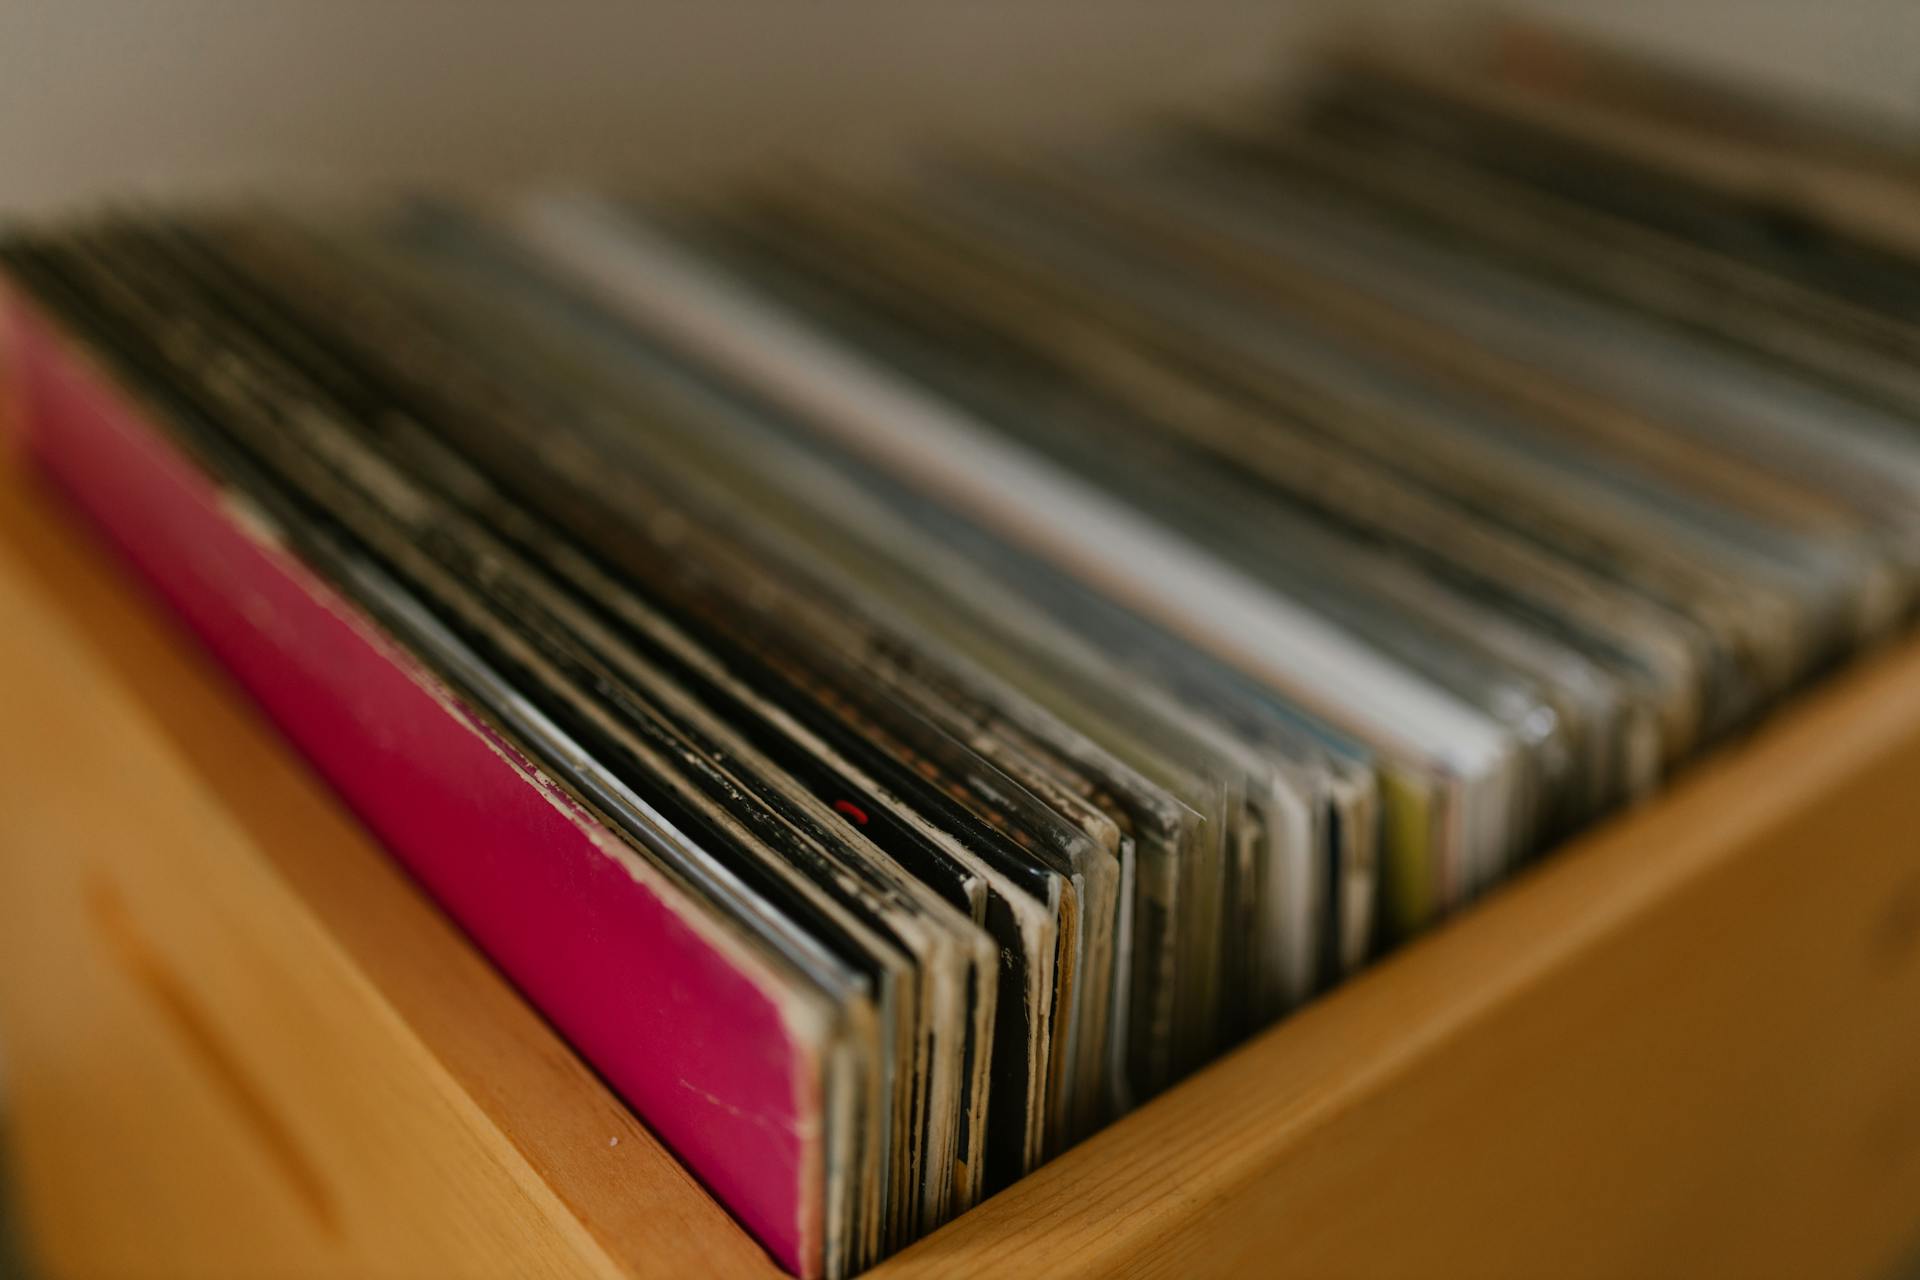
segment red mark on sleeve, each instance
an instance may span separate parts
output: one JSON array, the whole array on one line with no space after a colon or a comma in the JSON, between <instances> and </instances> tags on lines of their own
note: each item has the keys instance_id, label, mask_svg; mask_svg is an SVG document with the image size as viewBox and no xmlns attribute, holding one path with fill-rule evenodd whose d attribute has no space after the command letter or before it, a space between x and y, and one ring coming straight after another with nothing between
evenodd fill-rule
<instances>
[{"instance_id":1,"label":"red mark on sleeve","mask_svg":"<svg viewBox=\"0 0 1920 1280\"><path fill-rule=\"evenodd\" d=\"M839 799L832 804L834 809L851 820L857 825L864 826L868 824L869 820L868 814L860 807L845 799Z\"/></svg>"}]
</instances>

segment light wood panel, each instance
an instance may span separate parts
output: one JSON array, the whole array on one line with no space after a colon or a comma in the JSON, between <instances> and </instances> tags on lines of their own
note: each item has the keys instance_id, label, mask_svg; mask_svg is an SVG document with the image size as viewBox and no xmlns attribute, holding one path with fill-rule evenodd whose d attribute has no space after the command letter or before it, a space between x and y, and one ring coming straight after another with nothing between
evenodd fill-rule
<instances>
[{"instance_id":1,"label":"light wood panel","mask_svg":"<svg viewBox=\"0 0 1920 1280\"><path fill-rule=\"evenodd\" d=\"M774 1276L773 1264L570 1052L354 823L293 752L66 514L12 465L0 466L0 1025L16 1186L41 1260L60 1275Z\"/></svg>"}]
</instances>

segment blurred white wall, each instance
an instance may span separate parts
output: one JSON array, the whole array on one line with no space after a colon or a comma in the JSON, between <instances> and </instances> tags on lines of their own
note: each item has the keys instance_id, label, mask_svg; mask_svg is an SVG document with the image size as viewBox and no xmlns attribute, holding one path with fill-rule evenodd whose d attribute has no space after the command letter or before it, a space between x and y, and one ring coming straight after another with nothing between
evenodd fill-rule
<instances>
[{"instance_id":1,"label":"blurred white wall","mask_svg":"<svg viewBox=\"0 0 1920 1280\"><path fill-rule=\"evenodd\" d=\"M364 0L0 0L0 208L45 207L117 192L423 180L487 183L567 176L692 174L745 164L772 147L883 153L905 140L947 132L1076 131L1126 103L1183 102L1249 85L1354 13L1390 21L1448 11L1446 0L1274 3L1047 0L999 4L792 0L776 3L378 3ZM1920 109L1920 5L1910 0L1792 3L1781 0L1542 0L1524 7L1736 70L1909 115Z\"/></svg>"}]
</instances>

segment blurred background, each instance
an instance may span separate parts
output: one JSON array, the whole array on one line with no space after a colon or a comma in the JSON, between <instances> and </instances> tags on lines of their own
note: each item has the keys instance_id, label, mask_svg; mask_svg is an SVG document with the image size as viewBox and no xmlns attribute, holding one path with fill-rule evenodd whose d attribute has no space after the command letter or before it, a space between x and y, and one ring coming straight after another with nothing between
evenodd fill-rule
<instances>
[{"instance_id":1,"label":"blurred background","mask_svg":"<svg viewBox=\"0 0 1920 1280\"><path fill-rule=\"evenodd\" d=\"M1321 36L1346 24L1438 22L1472 9L1450 0L1275 4L1218 0L906 5L869 0L778 3L507 4L206 0L106 3L12 0L0 5L0 206L35 209L134 189L175 193L246 187L431 180L475 185L588 175L677 182L746 166L771 149L881 158L933 135L1071 134L1125 109L1243 92L1307 56ZM1920 116L1920 6L1904 0L1810 4L1784 0L1561 0L1505 7L1724 73L1891 115Z\"/></svg>"}]
</instances>

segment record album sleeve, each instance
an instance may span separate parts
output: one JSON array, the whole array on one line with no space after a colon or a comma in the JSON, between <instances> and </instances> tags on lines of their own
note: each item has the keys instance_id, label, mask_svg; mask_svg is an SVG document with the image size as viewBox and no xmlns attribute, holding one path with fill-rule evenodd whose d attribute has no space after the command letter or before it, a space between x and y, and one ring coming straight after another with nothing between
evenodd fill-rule
<instances>
[{"instance_id":1,"label":"record album sleeve","mask_svg":"<svg viewBox=\"0 0 1920 1280\"><path fill-rule=\"evenodd\" d=\"M826 1206L826 1091L834 1033L831 1003L665 869L645 859L514 747L494 725L282 544L273 526L179 449L140 403L20 294L2 293L19 448L95 526L319 770L396 857L788 1271L809 1276L821 1271Z\"/></svg>"}]
</instances>

